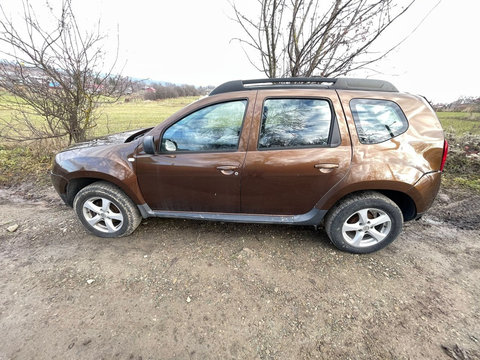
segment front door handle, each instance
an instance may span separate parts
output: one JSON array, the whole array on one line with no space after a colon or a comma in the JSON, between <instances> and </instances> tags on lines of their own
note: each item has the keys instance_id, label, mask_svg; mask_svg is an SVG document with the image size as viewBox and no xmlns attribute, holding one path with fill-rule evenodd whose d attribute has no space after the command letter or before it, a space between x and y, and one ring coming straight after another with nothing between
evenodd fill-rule
<instances>
[{"instance_id":1,"label":"front door handle","mask_svg":"<svg viewBox=\"0 0 480 360\"><path fill-rule=\"evenodd\" d=\"M224 175L230 175L235 174L233 175L238 175L238 172L236 171L238 168L238 166L232 165L225 165L221 166L218 166L217 169L218 170Z\"/></svg>"},{"instance_id":2,"label":"front door handle","mask_svg":"<svg viewBox=\"0 0 480 360\"><path fill-rule=\"evenodd\" d=\"M318 168L320 172L324 173L328 173L339 167L339 164L333 163L318 163L320 164L315 164L314 166L317 170Z\"/></svg>"}]
</instances>

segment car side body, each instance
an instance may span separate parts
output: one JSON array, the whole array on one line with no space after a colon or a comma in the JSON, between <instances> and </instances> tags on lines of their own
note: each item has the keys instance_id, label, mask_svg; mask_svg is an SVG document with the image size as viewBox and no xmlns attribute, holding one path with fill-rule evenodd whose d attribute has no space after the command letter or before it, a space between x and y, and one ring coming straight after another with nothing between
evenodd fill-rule
<instances>
[{"instance_id":1,"label":"car side body","mask_svg":"<svg viewBox=\"0 0 480 360\"><path fill-rule=\"evenodd\" d=\"M67 205L72 206L76 195L85 187L100 180L111 183L125 193L137 207L142 217L166 217L258 223L277 223L307 225L319 225L327 213L337 204L352 195L373 191L389 199L399 207L404 221L417 219L430 207L439 189L445 150L443 130L432 108L424 98L399 92L394 88L382 89L383 82L360 82L373 87L358 86L322 86L300 85L243 87L220 90L186 107L155 127L105 142L99 141L70 148L56 156L52 172L52 180L55 188ZM184 151L173 140L165 139L165 134L183 139L184 133L202 110L207 115L218 105L226 104L236 111L244 106L243 118L237 132L229 132L218 149L207 151L191 149ZM266 118L279 109L291 109L297 103L304 109L298 113L299 118L310 120L307 105L312 104L323 114L325 125L330 115L328 137L314 145L275 146L276 137L295 139L293 132L278 135L273 131L266 135ZM356 109L376 109L375 101L389 104L407 120L404 129L395 124L401 133L395 135L388 125L383 125L392 136L382 141L368 143L359 133L359 114L355 113L353 104L359 103ZM312 138L307 130L301 130L304 138ZM175 143L175 151L167 150L171 143ZM295 140L285 140L287 144L295 144ZM149 146L153 140L154 154Z\"/></svg>"}]
</instances>

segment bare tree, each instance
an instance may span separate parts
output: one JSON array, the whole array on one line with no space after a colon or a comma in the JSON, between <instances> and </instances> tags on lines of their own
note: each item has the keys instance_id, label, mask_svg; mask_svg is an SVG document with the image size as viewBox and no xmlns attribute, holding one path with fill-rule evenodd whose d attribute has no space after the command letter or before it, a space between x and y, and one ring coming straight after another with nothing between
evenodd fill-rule
<instances>
[{"instance_id":1,"label":"bare tree","mask_svg":"<svg viewBox=\"0 0 480 360\"><path fill-rule=\"evenodd\" d=\"M105 69L104 35L100 33L99 25L92 30L85 31L80 28L72 8L71 0L62 0L59 15L46 3L50 18L40 22L33 7L28 0L22 0L23 10L23 21L17 22L8 17L4 8L0 4L0 53L4 59L0 64L0 88L3 106L9 109L12 117L1 121L0 133L5 139L22 140L68 137L69 143L86 140L88 131L96 125L98 104L102 101L116 101L123 93L128 85L128 79L113 73L118 56L118 50L112 65Z\"/></svg>"},{"instance_id":2,"label":"bare tree","mask_svg":"<svg viewBox=\"0 0 480 360\"><path fill-rule=\"evenodd\" d=\"M257 69L264 72L268 77L303 76L339 76L368 65L381 59L394 49L398 43L382 54L369 53L370 48L383 32L412 6L415 0L406 0L403 6L398 5L398 0L332 0L328 1L312 0L257 0L257 15L254 20L250 18L233 2L234 20L242 27L245 37L235 39L254 51L254 58L247 52L248 59Z\"/></svg>"}]
</instances>

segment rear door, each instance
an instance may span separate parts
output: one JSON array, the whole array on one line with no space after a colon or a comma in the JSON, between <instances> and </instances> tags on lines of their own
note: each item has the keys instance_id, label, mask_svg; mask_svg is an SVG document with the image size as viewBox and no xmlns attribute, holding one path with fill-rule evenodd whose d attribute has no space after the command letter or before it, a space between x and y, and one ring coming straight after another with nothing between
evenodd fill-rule
<instances>
[{"instance_id":1,"label":"rear door","mask_svg":"<svg viewBox=\"0 0 480 360\"><path fill-rule=\"evenodd\" d=\"M296 215L306 213L311 210L320 199L346 175L351 164L351 144L341 105L334 90L299 90L266 90L258 92L252 126L242 179L241 209L243 213Z\"/></svg>"}]
</instances>

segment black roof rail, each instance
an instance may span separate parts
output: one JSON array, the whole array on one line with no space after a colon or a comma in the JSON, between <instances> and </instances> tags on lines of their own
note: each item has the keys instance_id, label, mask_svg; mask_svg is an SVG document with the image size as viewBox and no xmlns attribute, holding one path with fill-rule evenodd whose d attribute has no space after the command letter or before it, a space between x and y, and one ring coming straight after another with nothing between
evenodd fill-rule
<instances>
[{"instance_id":1,"label":"black roof rail","mask_svg":"<svg viewBox=\"0 0 480 360\"><path fill-rule=\"evenodd\" d=\"M240 80L229 81L216 87L209 95L214 95L224 93L254 89L266 88L270 89L275 88L289 88L293 87L308 88L316 85L322 88L349 90L364 90L377 91L398 92L398 89L391 83L383 80L348 78L335 78L313 77L292 77L288 78L272 78L262 79ZM323 83L329 83L328 87Z\"/></svg>"}]
</instances>

